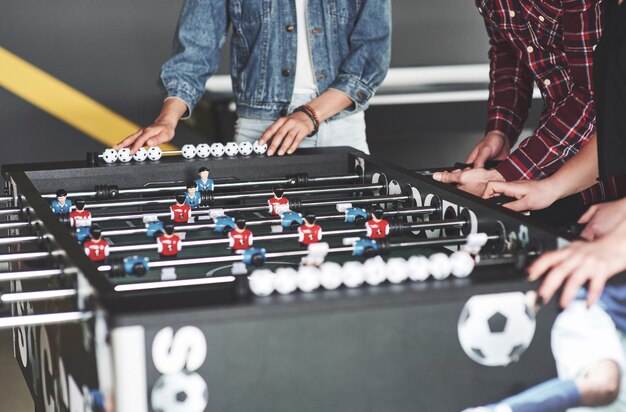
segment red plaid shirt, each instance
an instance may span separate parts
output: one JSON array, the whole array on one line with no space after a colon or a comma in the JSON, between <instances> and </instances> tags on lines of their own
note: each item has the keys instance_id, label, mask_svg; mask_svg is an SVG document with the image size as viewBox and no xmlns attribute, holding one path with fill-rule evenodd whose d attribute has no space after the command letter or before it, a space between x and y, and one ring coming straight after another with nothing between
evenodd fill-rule
<instances>
[{"instance_id":1,"label":"red plaid shirt","mask_svg":"<svg viewBox=\"0 0 626 412\"><path fill-rule=\"evenodd\" d=\"M507 181L522 179L540 179L552 174L570 157L577 153L592 135L595 129L595 115L593 101L593 78L592 73L593 51L600 38L603 25L602 0L475 0L484 19L490 40L490 86L487 131L500 130L508 136L512 144L517 140L528 115L534 84L539 87L544 101L544 108L538 125L533 134L524 140L497 168ZM617 195L611 191L616 186L599 184L583 192L585 203L595 202Z\"/></svg>"}]
</instances>

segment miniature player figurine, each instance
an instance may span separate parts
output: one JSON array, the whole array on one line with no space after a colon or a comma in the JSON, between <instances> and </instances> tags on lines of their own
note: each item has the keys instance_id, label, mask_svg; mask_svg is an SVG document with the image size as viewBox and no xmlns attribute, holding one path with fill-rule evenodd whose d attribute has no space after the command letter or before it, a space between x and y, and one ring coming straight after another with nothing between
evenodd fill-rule
<instances>
[{"instance_id":1,"label":"miniature player figurine","mask_svg":"<svg viewBox=\"0 0 626 412\"><path fill-rule=\"evenodd\" d=\"M281 213L287 210L289 203L288 199L283 197L284 193L284 189L281 185L277 185L273 187L273 198L269 199L268 202L269 208L269 212L273 215L277 216Z\"/></svg>"},{"instance_id":2,"label":"miniature player figurine","mask_svg":"<svg viewBox=\"0 0 626 412\"><path fill-rule=\"evenodd\" d=\"M84 200L80 199L75 202L75 210L70 213L70 223L72 227L76 227L91 226L91 212L85 210L86 204Z\"/></svg>"},{"instance_id":3,"label":"miniature player figurine","mask_svg":"<svg viewBox=\"0 0 626 412\"><path fill-rule=\"evenodd\" d=\"M379 239L384 238L388 235L390 230L388 221L382 218L384 213L383 209L379 207L375 207L371 213L371 219L366 222L367 236L371 239Z\"/></svg>"},{"instance_id":4,"label":"miniature player figurine","mask_svg":"<svg viewBox=\"0 0 626 412\"><path fill-rule=\"evenodd\" d=\"M181 251L182 247L179 235L174 234L174 225L170 224L165 224L164 229L165 233L157 238L158 247L158 251L161 257L175 257Z\"/></svg>"},{"instance_id":5,"label":"miniature player figurine","mask_svg":"<svg viewBox=\"0 0 626 412\"><path fill-rule=\"evenodd\" d=\"M316 243L320 241L322 237L322 230L320 226L316 224L316 215L312 213L307 213L304 219L304 224L299 227L298 230L299 237L298 239L301 244L305 246Z\"/></svg>"},{"instance_id":6,"label":"miniature player figurine","mask_svg":"<svg viewBox=\"0 0 626 412\"><path fill-rule=\"evenodd\" d=\"M187 195L183 194L178 194L175 198L177 204L170 206L170 217L174 222L179 223L187 223L191 217L191 208L186 202Z\"/></svg>"},{"instance_id":7,"label":"miniature player figurine","mask_svg":"<svg viewBox=\"0 0 626 412\"><path fill-rule=\"evenodd\" d=\"M67 198L67 192L63 189L59 189L56 193L56 199L51 201L51 207L54 213L59 215L62 214L67 214L70 212L72 204L71 200Z\"/></svg>"},{"instance_id":8,"label":"miniature player figurine","mask_svg":"<svg viewBox=\"0 0 626 412\"><path fill-rule=\"evenodd\" d=\"M191 209L195 209L199 207L201 199L201 195L198 191L198 184L194 181L189 181L187 184L186 198L185 203L191 207Z\"/></svg>"},{"instance_id":9,"label":"miniature player figurine","mask_svg":"<svg viewBox=\"0 0 626 412\"><path fill-rule=\"evenodd\" d=\"M109 246L106 240L102 236L102 232L99 227L94 225L91 229L90 237L84 244L84 249L86 254L91 260L95 262L99 262L104 261L109 254Z\"/></svg>"},{"instance_id":10,"label":"miniature player figurine","mask_svg":"<svg viewBox=\"0 0 626 412\"><path fill-rule=\"evenodd\" d=\"M205 167L198 168L198 174L199 178L195 180L196 186L197 184L197 188L200 192L209 191L214 191L214 180L208 177L209 175L209 169Z\"/></svg>"},{"instance_id":11,"label":"miniature player figurine","mask_svg":"<svg viewBox=\"0 0 626 412\"><path fill-rule=\"evenodd\" d=\"M242 251L249 248L253 243L253 236L252 232L248 229L246 229L246 221L243 217L238 217L235 222L236 228L229 232L229 246L232 250L237 251Z\"/></svg>"}]
</instances>

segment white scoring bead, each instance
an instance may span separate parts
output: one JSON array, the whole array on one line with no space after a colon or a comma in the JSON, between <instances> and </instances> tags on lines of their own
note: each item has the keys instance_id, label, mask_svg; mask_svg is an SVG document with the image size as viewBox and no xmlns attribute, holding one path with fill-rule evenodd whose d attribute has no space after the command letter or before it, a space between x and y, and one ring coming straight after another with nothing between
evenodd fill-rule
<instances>
[{"instance_id":1,"label":"white scoring bead","mask_svg":"<svg viewBox=\"0 0 626 412\"><path fill-rule=\"evenodd\" d=\"M254 153L259 154L263 154L267 152L268 146L267 144L259 144L256 140L253 144L253 149Z\"/></svg>"},{"instance_id":2,"label":"white scoring bead","mask_svg":"<svg viewBox=\"0 0 626 412\"><path fill-rule=\"evenodd\" d=\"M210 156L211 154L211 149L209 145L205 143L203 143L196 146L196 153L198 157L202 158L206 158Z\"/></svg>"},{"instance_id":3,"label":"white scoring bead","mask_svg":"<svg viewBox=\"0 0 626 412\"><path fill-rule=\"evenodd\" d=\"M350 261L343 264L342 277L342 281L345 286L349 288L355 288L363 284L365 277L364 271L363 264L357 261Z\"/></svg>"},{"instance_id":4,"label":"white scoring bead","mask_svg":"<svg viewBox=\"0 0 626 412\"><path fill-rule=\"evenodd\" d=\"M333 262L326 262L321 265L320 270L320 282L323 287L328 290L333 290L338 288L342 283L342 274L343 270L340 264Z\"/></svg>"},{"instance_id":5,"label":"white scoring bead","mask_svg":"<svg viewBox=\"0 0 626 412\"><path fill-rule=\"evenodd\" d=\"M450 276L452 268L449 257L444 253L435 253L429 257L429 272L435 279L440 280L445 279Z\"/></svg>"},{"instance_id":6,"label":"white scoring bead","mask_svg":"<svg viewBox=\"0 0 626 412\"><path fill-rule=\"evenodd\" d=\"M133 159L138 162L142 162L146 160L148 156L147 150L145 148L141 147L133 156Z\"/></svg>"},{"instance_id":7,"label":"white scoring bead","mask_svg":"<svg viewBox=\"0 0 626 412\"><path fill-rule=\"evenodd\" d=\"M397 284L401 283L407 280L409 273L409 264L404 258L398 257L388 259L386 264L387 280L392 283Z\"/></svg>"},{"instance_id":8,"label":"white scoring bead","mask_svg":"<svg viewBox=\"0 0 626 412\"><path fill-rule=\"evenodd\" d=\"M273 279L274 275L272 271L267 269L255 270L249 278L249 283L250 289L255 295L260 296L268 296L273 293L274 289Z\"/></svg>"},{"instance_id":9,"label":"white scoring bead","mask_svg":"<svg viewBox=\"0 0 626 412\"><path fill-rule=\"evenodd\" d=\"M231 157L236 156L239 152L239 147L237 143L233 142L227 142L225 146L225 154Z\"/></svg>"},{"instance_id":10,"label":"white scoring bead","mask_svg":"<svg viewBox=\"0 0 626 412\"><path fill-rule=\"evenodd\" d=\"M185 144L181 149L181 153L183 157L187 159L191 159L195 157L196 155L196 149L194 145L189 144Z\"/></svg>"},{"instance_id":11,"label":"white scoring bead","mask_svg":"<svg viewBox=\"0 0 626 412\"><path fill-rule=\"evenodd\" d=\"M320 271L318 268L311 266L301 266L298 271L298 274L296 278L296 283L299 289L303 292L310 292L316 289L320 286Z\"/></svg>"},{"instance_id":12,"label":"white scoring bead","mask_svg":"<svg viewBox=\"0 0 626 412\"><path fill-rule=\"evenodd\" d=\"M291 293L295 291L297 287L296 281L297 271L292 268L279 268L276 272L273 282L274 287L277 292L284 295Z\"/></svg>"},{"instance_id":13,"label":"white scoring bead","mask_svg":"<svg viewBox=\"0 0 626 412\"><path fill-rule=\"evenodd\" d=\"M429 270L429 261L427 257L421 256L411 256L408 260L408 270L409 278L413 281L425 281L428 277L430 273Z\"/></svg>"},{"instance_id":14,"label":"white scoring bead","mask_svg":"<svg viewBox=\"0 0 626 412\"><path fill-rule=\"evenodd\" d=\"M148 149L148 159L155 161L161 159L162 155L162 150L157 146L153 146Z\"/></svg>"},{"instance_id":15,"label":"white scoring bead","mask_svg":"<svg viewBox=\"0 0 626 412\"><path fill-rule=\"evenodd\" d=\"M238 144L238 150L240 154L245 156L249 155L253 152L253 148L252 143L245 141Z\"/></svg>"},{"instance_id":16,"label":"white scoring bead","mask_svg":"<svg viewBox=\"0 0 626 412\"><path fill-rule=\"evenodd\" d=\"M102 156L103 160L107 163L115 163L117 159L118 155L117 151L113 149L110 148L105 150Z\"/></svg>"},{"instance_id":17,"label":"white scoring bead","mask_svg":"<svg viewBox=\"0 0 626 412\"><path fill-rule=\"evenodd\" d=\"M365 275L365 282L372 286L378 285L386 280L386 266L384 260L379 256L369 259L365 261L363 266Z\"/></svg>"},{"instance_id":18,"label":"white scoring bead","mask_svg":"<svg viewBox=\"0 0 626 412\"><path fill-rule=\"evenodd\" d=\"M464 278L470 275L475 265L475 261L470 254L464 251L459 251L452 254L449 258L451 266L451 273L456 277L460 278Z\"/></svg>"},{"instance_id":19,"label":"white scoring bead","mask_svg":"<svg viewBox=\"0 0 626 412\"><path fill-rule=\"evenodd\" d=\"M219 157L223 156L225 151L224 146L222 143L214 143L210 146L211 154L211 155L215 157Z\"/></svg>"},{"instance_id":20,"label":"white scoring bead","mask_svg":"<svg viewBox=\"0 0 626 412\"><path fill-rule=\"evenodd\" d=\"M130 148L123 148L118 151L118 160L125 163L131 161L132 159Z\"/></svg>"}]
</instances>

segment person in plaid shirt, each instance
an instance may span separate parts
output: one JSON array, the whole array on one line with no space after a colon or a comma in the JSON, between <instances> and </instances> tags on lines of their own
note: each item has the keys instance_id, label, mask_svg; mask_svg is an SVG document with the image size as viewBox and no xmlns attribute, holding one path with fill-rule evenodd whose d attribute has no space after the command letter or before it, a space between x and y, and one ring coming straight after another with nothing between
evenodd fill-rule
<instances>
[{"instance_id":1,"label":"person in plaid shirt","mask_svg":"<svg viewBox=\"0 0 626 412\"><path fill-rule=\"evenodd\" d=\"M549 176L559 169L567 159L577 153L593 136L596 117L593 104L592 69L593 51L601 36L604 20L603 12L605 0L547 0L541 1L519 0L476 0L478 9L484 20L490 40L490 78L487 131L485 137L473 148L465 163L473 163L473 169L436 173L433 177L439 181L458 184L460 188L476 195L482 194L488 181L536 180ZM515 151L510 151L520 135L531 102L534 84L539 88L544 102L543 112L534 133L523 141ZM615 195L616 187L598 184L583 193L583 200L587 205ZM484 167L486 160L502 160L495 169L488 170Z\"/></svg>"}]
</instances>

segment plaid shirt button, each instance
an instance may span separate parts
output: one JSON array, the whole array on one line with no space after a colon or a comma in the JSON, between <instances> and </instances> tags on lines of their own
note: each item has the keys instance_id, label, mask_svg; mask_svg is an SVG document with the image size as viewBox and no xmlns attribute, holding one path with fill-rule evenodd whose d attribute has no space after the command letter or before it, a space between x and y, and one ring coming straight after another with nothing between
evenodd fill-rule
<instances>
[{"instance_id":1,"label":"plaid shirt button","mask_svg":"<svg viewBox=\"0 0 626 412\"><path fill-rule=\"evenodd\" d=\"M534 49L532 46L528 46L527 48L527 52L530 53L531 53L535 50Z\"/></svg>"},{"instance_id":2,"label":"plaid shirt button","mask_svg":"<svg viewBox=\"0 0 626 412\"><path fill-rule=\"evenodd\" d=\"M544 17L540 15L538 18L542 23L543 21L544 23L545 19Z\"/></svg>"},{"instance_id":3,"label":"plaid shirt button","mask_svg":"<svg viewBox=\"0 0 626 412\"><path fill-rule=\"evenodd\" d=\"M549 79L545 79L543 82L545 86L550 86L551 82L551 80Z\"/></svg>"},{"instance_id":4,"label":"plaid shirt button","mask_svg":"<svg viewBox=\"0 0 626 412\"><path fill-rule=\"evenodd\" d=\"M511 18L515 17L516 14L515 11L511 11L513 10L509 11L509 14Z\"/></svg>"}]
</instances>

